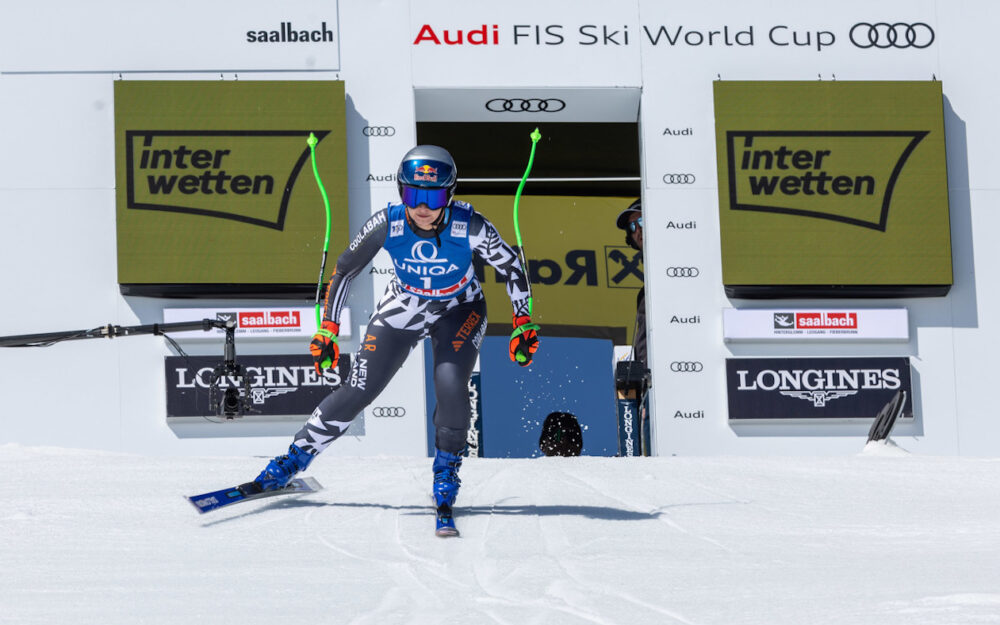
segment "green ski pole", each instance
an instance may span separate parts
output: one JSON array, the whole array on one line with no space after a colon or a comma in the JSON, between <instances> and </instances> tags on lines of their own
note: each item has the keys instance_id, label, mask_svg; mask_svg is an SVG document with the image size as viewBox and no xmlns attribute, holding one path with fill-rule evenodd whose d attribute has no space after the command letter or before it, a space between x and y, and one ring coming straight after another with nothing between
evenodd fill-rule
<instances>
[{"instance_id":1,"label":"green ski pole","mask_svg":"<svg viewBox=\"0 0 1000 625\"><path fill-rule=\"evenodd\" d=\"M532 145L527 166L517 189L514 200L513 217L517 243L522 264L529 287L528 310L530 318L533 312L533 298L531 294L529 269L527 264L519 224L519 203L522 192L532 168L537 143L542 137L537 127L530 135ZM516 328L509 338L512 340L527 330L540 330L539 324L529 323ZM528 357L518 351L515 356L518 362L525 362Z\"/></svg>"},{"instance_id":2,"label":"green ski pole","mask_svg":"<svg viewBox=\"0 0 1000 625\"><path fill-rule=\"evenodd\" d=\"M310 132L307 142L310 149L312 167L313 173L324 203L326 223L321 265L317 282L315 297L315 314L317 331L322 331L321 320L321 297L323 285L323 280L328 253L331 225L330 205L327 193L323 184L318 170L315 151L318 140L314 134ZM334 363L328 358L321 363L322 368L328 368ZM336 337L331 336L332 341L336 342Z\"/></svg>"}]
</instances>

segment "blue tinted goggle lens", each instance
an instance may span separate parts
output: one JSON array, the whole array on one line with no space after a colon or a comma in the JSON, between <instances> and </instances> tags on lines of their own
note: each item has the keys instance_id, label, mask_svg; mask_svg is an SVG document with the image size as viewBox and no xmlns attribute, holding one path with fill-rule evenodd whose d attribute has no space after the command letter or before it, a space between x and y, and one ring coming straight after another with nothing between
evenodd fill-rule
<instances>
[{"instance_id":1,"label":"blue tinted goggle lens","mask_svg":"<svg viewBox=\"0 0 1000 625\"><path fill-rule=\"evenodd\" d=\"M425 203L431 209L437 209L442 208L448 205L451 193L449 189L445 188L423 188L403 185L401 199L406 206L413 208Z\"/></svg>"},{"instance_id":2,"label":"blue tinted goggle lens","mask_svg":"<svg viewBox=\"0 0 1000 625\"><path fill-rule=\"evenodd\" d=\"M640 217L634 221L629 223L628 226L630 232L635 232L638 227L643 227L643 219L644 218Z\"/></svg>"}]
</instances>

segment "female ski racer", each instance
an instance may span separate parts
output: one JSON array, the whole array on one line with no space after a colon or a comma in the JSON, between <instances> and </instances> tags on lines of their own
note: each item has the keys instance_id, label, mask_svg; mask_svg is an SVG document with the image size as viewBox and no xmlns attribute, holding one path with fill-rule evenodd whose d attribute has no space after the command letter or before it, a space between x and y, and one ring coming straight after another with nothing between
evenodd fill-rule
<instances>
[{"instance_id":1,"label":"female ski racer","mask_svg":"<svg viewBox=\"0 0 1000 625\"><path fill-rule=\"evenodd\" d=\"M437 406L434 416L436 452L433 463L433 492L439 510L446 505L449 515L460 485L458 474L470 424L469 381L487 324L485 299L473 265L473 253L504 275L513 308L513 332L509 347L510 359L526 367L539 346L537 334L529 315L529 284L516 254L489 221L465 202L453 200L458 169L447 149L424 144L411 149L403 158L396 176L402 204L391 205L372 216L340 256L328 285L321 328L309 344L317 372L337 364L339 319L351 282L382 248L388 250L396 273L373 313L345 384L323 400L294 438L287 454L274 458L251 485L263 490L280 489L350 427L351 420L375 399L393 377L417 342L430 336L433 350L433 376Z\"/></svg>"}]
</instances>

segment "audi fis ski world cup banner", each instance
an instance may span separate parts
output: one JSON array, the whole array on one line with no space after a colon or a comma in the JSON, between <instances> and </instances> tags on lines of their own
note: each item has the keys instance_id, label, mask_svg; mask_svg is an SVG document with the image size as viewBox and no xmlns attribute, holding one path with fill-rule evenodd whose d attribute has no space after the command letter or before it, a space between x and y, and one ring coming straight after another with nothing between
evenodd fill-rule
<instances>
[{"instance_id":1,"label":"audi fis ski world cup banner","mask_svg":"<svg viewBox=\"0 0 1000 625\"><path fill-rule=\"evenodd\" d=\"M899 390L906 391L907 402L901 418L912 418L910 365L908 357L852 358L742 358L726 360L729 419L735 421L769 420L788 421L796 420L867 419L874 418Z\"/></svg>"},{"instance_id":2,"label":"audi fis ski world cup banner","mask_svg":"<svg viewBox=\"0 0 1000 625\"><path fill-rule=\"evenodd\" d=\"M317 167L331 204L331 250L346 247L348 224L344 84L338 81L119 81L115 83L118 279L123 292L148 295L281 294L307 295L316 282L326 227L325 205L313 173L308 137L314 135Z\"/></svg>"},{"instance_id":3,"label":"audi fis ski world cup banner","mask_svg":"<svg viewBox=\"0 0 1000 625\"><path fill-rule=\"evenodd\" d=\"M347 381L351 365L351 356L342 353L336 368L326 370L322 376L317 375L310 355L258 355L238 356L237 363L245 369L250 385L250 413L246 416L309 415L326 396ZM221 358L213 356L167 356L165 360L167 392L167 417L200 417L217 415L217 403L226 389L235 388L243 395L243 380L227 377L222 378L214 395L211 389L214 370Z\"/></svg>"},{"instance_id":4,"label":"audi fis ski world cup banner","mask_svg":"<svg viewBox=\"0 0 1000 625\"><path fill-rule=\"evenodd\" d=\"M715 81L714 87L723 279L729 296L770 296L945 295L952 284L951 249L941 82L743 82Z\"/></svg>"}]
</instances>

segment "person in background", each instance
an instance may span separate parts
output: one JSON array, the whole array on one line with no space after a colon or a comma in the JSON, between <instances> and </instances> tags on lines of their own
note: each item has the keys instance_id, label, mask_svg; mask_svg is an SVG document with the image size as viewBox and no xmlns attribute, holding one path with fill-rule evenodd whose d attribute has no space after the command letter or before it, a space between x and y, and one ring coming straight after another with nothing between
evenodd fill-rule
<instances>
[{"instance_id":1,"label":"person in background","mask_svg":"<svg viewBox=\"0 0 1000 625\"><path fill-rule=\"evenodd\" d=\"M577 456L581 455L583 444L583 435L581 426L576 416L567 412L557 411L549 414L544 421L539 441L539 448L545 456Z\"/></svg>"},{"instance_id":2,"label":"person in background","mask_svg":"<svg viewBox=\"0 0 1000 625\"><path fill-rule=\"evenodd\" d=\"M645 290L644 285L637 294L632 346L632 360L618 363L616 367L616 388L619 400L634 401L638 411L639 421L637 446L640 455L646 456L650 454L650 431L648 393L651 378L648 366L647 349ZM618 228L625 231L625 239L628 246L642 254L644 245L642 208L640 200L635 200L618 215L616 222ZM626 426L625 433L630 430Z\"/></svg>"},{"instance_id":3,"label":"person in background","mask_svg":"<svg viewBox=\"0 0 1000 625\"><path fill-rule=\"evenodd\" d=\"M616 221L617 227L625 231L625 239L628 246L642 253L643 247L643 220L641 204L640 200L636 200L619 214ZM645 291L644 286L637 293L636 311L633 338L633 360L641 364L644 369L648 369L646 325Z\"/></svg>"}]
</instances>

